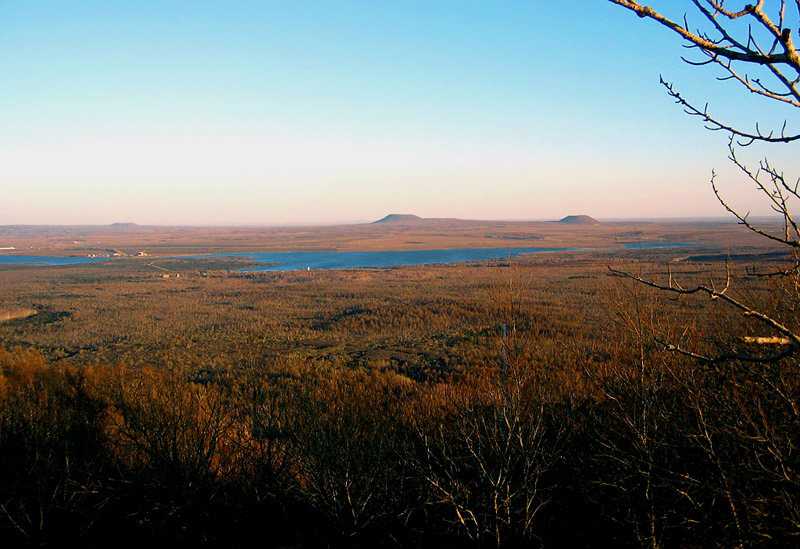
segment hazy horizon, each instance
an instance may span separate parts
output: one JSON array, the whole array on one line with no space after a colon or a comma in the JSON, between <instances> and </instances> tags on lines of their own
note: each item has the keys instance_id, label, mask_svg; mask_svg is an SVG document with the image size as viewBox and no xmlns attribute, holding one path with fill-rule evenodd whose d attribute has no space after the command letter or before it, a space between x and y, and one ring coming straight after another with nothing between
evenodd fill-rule
<instances>
[{"instance_id":1,"label":"hazy horizon","mask_svg":"<svg viewBox=\"0 0 800 549\"><path fill-rule=\"evenodd\" d=\"M117 225L143 227L178 227L265 228L318 227L330 227L346 225L371 225L383 218L368 219L346 219L338 221L320 222L306 222L271 224L267 223L211 223L207 224L189 223L140 223L136 221L113 221L109 223L8 223L0 225L2 227L109 227ZM678 217L597 217L589 216L601 222L608 223L685 222L740 223L735 217L721 215ZM520 223L549 223L558 222L561 218L550 217L546 218L471 218L437 216L419 218L424 221L454 221L477 222ZM758 215L749 217L750 221L773 222L782 222L782 217L774 215ZM571 215L587 215L589 214L567 214ZM399 214L403 215L416 215L414 214Z\"/></svg>"},{"instance_id":2,"label":"hazy horizon","mask_svg":"<svg viewBox=\"0 0 800 549\"><path fill-rule=\"evenodd\" d=\"M197 226L296 226L370 222L375 212L411 212L419 216L490 220L550 220L581 212L598 219L726 217L708 184L714 168L721 191L733 206L760 216L770 211L727 160L727 138L682 113L657 82L661 73L685 96L746 127L780 125L781 110L746 96L734 83L715 81L715 69L690 67L679 60L686 52L672 34L605 1L578 0L568 8L549 2L486 4L477 2L323 3L204 2L39 4L15 1L0 3L0 183L0 225L105 225L126 220L142 225ZM767 153L789 173L799 166L786 146L742 150L744 160L754 164Z\"/></svg>"}]
</instances>

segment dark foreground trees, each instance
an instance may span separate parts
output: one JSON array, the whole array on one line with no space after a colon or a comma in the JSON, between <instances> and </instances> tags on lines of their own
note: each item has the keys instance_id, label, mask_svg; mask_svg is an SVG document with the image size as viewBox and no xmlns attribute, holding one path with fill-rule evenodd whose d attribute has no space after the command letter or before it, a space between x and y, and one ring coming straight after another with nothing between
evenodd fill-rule
<instances>
[{"instance_id":1,"label":"dark foreground trees","mask_svg":"<svg viewBox=\"0 0 800 549\"><path fill-rule=\"evenodd\" d=\"M637 309L620 319L619 339L609 343L607 360L581 371L540 354L533 338L506 355L499 335L481 342L481 349L494 347L497 353L475 357L464 371L446 381L419 383L394 373L288 360L203 376L174 369L132 369L122 365L92 368L46 363L36 352L18 349L0 351L0 539L4 546L128 545L249 547L255 537L263 546L514 547L606 546L635 547L790 547L798 538L798 417L788 404L800 395L800 368L793 358L767 370L729 367L698 368L695 360L672 353L653 341L661 297L642 291ZM626 330L623 320L638 323L638 331Z\"/></svg>"},{"instance_id":2,"label":"dark foreground trees","mask_svg":"<svg viewBox=\"0 0 800 549\"><path fill-rule=\"evenodd\" d=\"M647 459L636 469L645 474L646 491L665 488L650 482L652 467L660 467L676 502L668 507L683 510L686 531L715 516L714 527L700 528L698 533L714 534L705 543L718 545L722 539L739 546L763 544L779 546L800 541L800 390L798 362L800 351L800 228L793 213L798 205L800 180L787 176L767 158L753 167L741 159L740 150L756 143L790 147L800 139L796 123L800 99L800 55L796 42L800 27L800 2L783 0L744 2L697 0L682 3L662 2L655 8L630 0L610 1L676 33L691 52L684 60L693 65L715 67L718 79L728 81L762 100L785 108L787 121L775 128L765 128L754 111L751 129L729 121L683 96L675 86L661 79L669 95L690 115L701 119L708 129L729 134L729 157L743 179L753 185L761 199L780 219L780 225L755 223L748 214L728 204L714 174L710 184L721 205L747 229L783 248L786 263L782 268L766 270L752 265L746 276L770 280L770 299L760 301L748 289L752 284L736 274L737 269L729 264L716 284L683 279L669 271L658 276L611 270L615 274L678 299L702 296L734 313L737 320L714 330L709 324L697 330L686 324L682 334L672 333L668 338L654 331L653 339L665 349L692 360L687 365L665 364L672 378L665 388L676 393L677 402L660 411L647 403L653 402L648 391L635 399L640 402L639 423L618 406L613 416L638 435L641 442L636 451ZM647 502L632 507L650 511L642 522L647 543L657 547L670 539L668 509L655 509ZM647 425L653 413L669 415L668 434ZM624 451L620 461L627 464L636 454ZM665 453L673 453L662 463L652 458ZM688 471L680 464L688 458L695 464ZM641 390L653 383L649 373L646 383L637 383ZM654 402L665 402L663 395Z\"/></svg>"}]
</instances>

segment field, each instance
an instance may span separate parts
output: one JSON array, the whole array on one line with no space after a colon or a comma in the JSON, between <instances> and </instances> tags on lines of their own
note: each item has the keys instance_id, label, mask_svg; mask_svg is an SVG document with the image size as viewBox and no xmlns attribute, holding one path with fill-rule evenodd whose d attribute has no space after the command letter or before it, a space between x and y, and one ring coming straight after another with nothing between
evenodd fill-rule
<instances>
[{"instance_id":1,"label":"field","mask_svg":"<svg viewBox=\"0 0 800 549\"><path fill-rule=\"evenodd\" d=\"M789 259L779 248L733 223L646 222L572 226L541 222L479 222L436 220L421 223L294 228L0 227L0 246L28 255L119 255L108 262L58 267L0 265L0 464L9 472L0 481L0 536L20 545L104 544L112 532L123 532L131 544L169 539L178 544L246 545L247 536L261 530L265 546L446 546L593 545L607 538L622 546L784 545L798 536L798 370L796 359L757 368L700 364L655 342L657 338L701 354L761 351L741 337L769 335L735 311L696 295L676 299L612 273L608 267L656 280L725 285L726 269L734 275L730 294L796 326L797 316L781 292L793 291L774 277L757 276L778 269ZM180 257L192 254L286 250L364 250L518 246L614 248L625 242L694 242L695 248L534 253L512 260L389 268L277 273L241 272L248 259Z\"/></svg>"}]
</instances>

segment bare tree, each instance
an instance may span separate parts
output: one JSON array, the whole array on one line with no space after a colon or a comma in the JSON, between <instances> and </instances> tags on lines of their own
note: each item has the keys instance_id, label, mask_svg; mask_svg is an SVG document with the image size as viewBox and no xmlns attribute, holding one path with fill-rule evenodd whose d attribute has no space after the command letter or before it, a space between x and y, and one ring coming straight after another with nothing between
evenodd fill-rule
<instances>
[{"instance_id":1,"label":"bare tree","mask_svg":"<svg viewBox=\"0 0 800 549\"><path fill-rule=\"evenodd\" d=\"M797 420L800 416L799 384L800 326L800 226L794 215L800 196L800 180L792 180L766 158L752 168L736 152L757 142L784 147L800 140L789 121L773 129L763 128L756 120L751 130L711 113L707 104L699 107L662 78L667 93L691 116L699 117L709 130L728 133L729 159L742 176L754 186L758 195L782 220L781 226L757 222L725 200L712 171L711 186L719 202L745 228L784 249L788 264L766 272L753 270L748 273L762 289L768 284L772 303L763 301L760 288L750 294L744 284L735 284L737 269L728 263L721 281L707 284L682 280L669 269L659 277L611 269L612 273L676 298L700 295L727 306L737 317L734 323L719 326L723 347L699 347L688 338L655 338L666 349L691 359L688 364L678 359L665 364L669 375L662 378L678 384L668 418L661 423L677 429L667 440L679 443L678 457L694 456L681 472L677 493L685 494L691 510L714 527L704 533L712 540L722 535L723 543L741 547L768 543L777 546L796 540L800 527ZM786 109L788 121L800 107L800 55L793 39L800 26L800 0L760 0L752 4L731 0L685 0L686 11L680 20L671 15L679 3L662 1L657 9L630 0L609 0L676 33L691 53L685 61L692 65L717 67L719 80L732 82L748 93ZM626 449L622 456L644 479L650 446L636 453ZM619 410L611 408L611 420L629 417ZM672 421L681 408L685 418ZM646 401L634 394L633 404ZM669 470L675 469L675 460L671 458ZM709 367L696 369L696 361ZM622 431L621 440L632 438ZM659 544L663 542L656 536L649 536Z\"/></svg>"},{"instance_id":2,"label":"bare tree","mask_svg":"<svg viewBox=\"0 0 800 549\"><path fill-rule=\"evenodd\" d=\"M800 56L793 36L800 26L800 0L760 0L754 4L721 0L686 0L691 11L680 20L664 15L666 9L674 8L674 2L663 2L661 11L631 0L609 0L643 18L652 20L680 36L689 50L697 55L683 58L688 64L699 66L712 65L721 69L719 80L735 82L748 92L792 110L800 107ZM661 83L687 114L701 118L708 129L729 134L729 159L754 186L773 211L783 219L781 231L752 221L748 212L743 213L730 205L720 192L714 172L711 178L712 189L723 207L749 230L786 247L791 263L783 269L762 275L783 277L790 292L789 300L795 304L800 303L800 227L792 212L800 198L800 179L792 181L765 158L754 169L737 156L736 149L757 142L778 144L800 141L800 133L788 131L787 121L778 129L764 130L756 121L752 130L745 129L711 114L707 103L701 108L681 95L673 85L662 78ZM659 281L612 269L615 275L631 278L677 296L699 294L725 303L758 325L765 333L738 337L735 349L712 355L700 354L671 343L663 342L669 349L709 363L737 360L749 362L773 362L796 354L800 346L800 331L796 328L797 315L762 310L731 294L731 269L720 286L702 284L682 286L670 271L666 281Z\"/></svg>"}]
</instances>

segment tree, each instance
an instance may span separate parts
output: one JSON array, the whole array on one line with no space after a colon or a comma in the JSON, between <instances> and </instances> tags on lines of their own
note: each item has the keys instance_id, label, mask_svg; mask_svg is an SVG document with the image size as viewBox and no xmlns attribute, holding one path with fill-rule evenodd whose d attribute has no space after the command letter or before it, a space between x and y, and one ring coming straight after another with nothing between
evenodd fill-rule
<instances>
[{"instance_id":1,"label":"tree","mask_svg":"<svg viewBox=\"0 0 800 549\"><path fill-rule=\"evenodd\" d=\"M749 216L728 204L719 190L714 172L711 178L712 189L723 207L750 231L785 246L791 258L788 267L763 275L783 278L790 292L783 311L765 311L731 294L731 272L727 271L724 285L719 289L712 285L683 286L670 274L667 282L663 283L611 269L616 275L628 277L661 290L678 295L701 294L726 303L768 331L769 335L739 337L730 349L714 355L699 354L663 341L668 348L708 363L736 361L771 363L796 354L800 346L800 332L796 327L796 305L800 305L800 226L791 212L800 198L800 179L793 182L766 159L760 161L757 168L751 168L737 156L736 149L756 143L790 143L800 140L800 133L787 132L787 122L778 130L763 130L757 121L753 130L748 130L711 115L707 104L701 109L681 95L673 85L662 78L661 83L687 114L701 118L708 129L729 134L729 159L755 187L770 206L782 219L782 230L778 232L750 220ZM609 0L643 18L652 20L680 36L690 50L698 54L698 59L683 58L689 64L698 66L713 65L722 69L720 80L732 81L766 101L776 102L790 110L800 108L800 57L793 34L800 26L800 1L775 0L743 5L739 1L733 10L725 0L690 0L694 27L690 25L690 15L685 13L680 23L651 7L629 0Z\"/></svg>"},{"instance_id":2,"label":"tree","mask_svg":"<svg viewBox=\"0 0 800 549\"><path fill-rule=\"evenodd\" d=\"M685 495L691 511L701 517L691 529L693 537L731 546L790 546L800 533L800 472L797 459L800 437L796 422L800 415L800 228L792 212L800 199L800 179L793 182L765 158L753 169L737 156L737 150L757 142L774 145L800 141L800 134L789 131L787 121L780 129L765 130L756 122L752 131L722 119L683 97L672 84L661 79L668 93L689 115L701 118L708 129L729 134L729 159L782 219L781 230L757 222L725 201L712 172L711 187L722 206L750 231L783 247L789 261L782 269L749 273L763 287L766 278L772 291L771 303L757 300L760 290L751 294L733 287L734 269L728 264L722 285L681 284L670 269L663 281L614 269L612 273L677 297L703 294L741 314L743 322L722 326L725 348L697 349L673 339L659 339L665 348L705 364L705 369L676 360L664 365L677 387L663 424L675 429L666 440L680 444L674 456L691 459L677 468L678 489L672 492ZM720 80L733 82L759 98L785 107L792 116L800 106L800 57L792 35L800 26L800 0L763 0L747 5L740 1L687 0L691 12L684 14L681 22L664 14L677 3L662 2L660 11L630 0L609 0L678 34L696 58L683 60L695 66L714 65L723 72ZM649 480L648 471L649 446L635 453L623 447L619 461ZM609 426L632 415L611 407ZM670 524L662 512L652 532L660 533ZM662 473L675 469L676 461L672 455L658 480L672 480ZM636 393L625 402L640 405L648 402ZM665 543L659 536L649 535L653 547ZM618 390L610 394L612 402L621 401ZM619 440L636 439L622 431ZM741 335L742 327L755 331L749 335ZM659 404L663 396L650 399ZM645 417L634 408L635 415Z\"/></svg>"}]
</instances>

